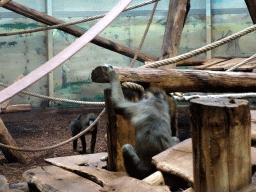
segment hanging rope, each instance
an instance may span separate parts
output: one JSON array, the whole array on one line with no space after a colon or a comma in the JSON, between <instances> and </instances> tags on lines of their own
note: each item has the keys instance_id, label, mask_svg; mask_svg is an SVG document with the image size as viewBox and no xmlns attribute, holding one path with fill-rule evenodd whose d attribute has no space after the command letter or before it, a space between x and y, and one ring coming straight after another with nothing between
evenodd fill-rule
<instances>
[{"instance_id":1,"label":"hanging rope","mask_svg":"<svg viewBox=\"0 0 256 192\"><path fill-rule=\"evenodd\" d=\"M69 22L56 25L49 26L45 27L41 27L34 29L20 31L14 32L4 33L0 33L0 36L9 36L13 35L24 34L36 32L44 31L52 29L59 28L65 26L71 25L78 24L90 21L104 17L107 14L101 14L101 15L90 17L86 19L82 19L77 21ZM142 3L141 3L137 5L131 6L124 10L123 12L129 11L143 6L148 5L152 3L160 1L161 0L153 0L149 1L146 2Z\"/></svg>"},{"instance_id":2,"label":"hanging rope","mask_svg":"<svg viewBox=\"0 0 256 192\"><path fill-rule=\"evenodd\" d=\"M0 147L2 147L18 151L30 152L34 152L50 150L61 146L66 144L76 139L77 139L88 131L90 131L93 127L103 115L105 112L105 107L103 110L93 123L88 127L84 130L75 136L67 140L57 144L51 146L35 149L28 149L15 147L7 145L0 143Z\"/></svg>"},{"instance_id":3,"label":"hanging rope","mask_svg":"<svg viewBox=\"0 0 256 192\"><path fill-rule=\"evenodd\" d=\"M148 22L143 36L142 38L139 46L138 49L137 49L133 59L130 65L131 69L133 67L136 61L140 51L143 45L144 41L146 38L148 31L153 19L154 14L158 4L158 1L156 1L153 8Z\"/></svg>"},{"instance_id":4,"label":"hanging rope","mask_svg":"<svg viewBox=\"0 0 256 192\"><path fill-rule=\"evenodd\" d=\"M139 67L140 68L155 68L163 66L172 64L192 57L200 54L207 51L211 50L224 44L228 42L241 37L256 30L256 25L254 25L252 26L234 34L228 37L224 38L220 40L205 46L195 50L188 53L183 54L178 56L166 59L159 61L153 62L149 64Z\"/></svg>"}]
</instances>

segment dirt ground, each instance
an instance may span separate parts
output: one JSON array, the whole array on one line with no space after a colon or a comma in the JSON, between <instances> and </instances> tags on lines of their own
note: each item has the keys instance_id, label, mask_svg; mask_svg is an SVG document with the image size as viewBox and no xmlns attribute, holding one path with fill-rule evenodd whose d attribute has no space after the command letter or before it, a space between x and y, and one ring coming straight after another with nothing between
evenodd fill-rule
<instances>
[{"instance_id":1,"label":"dirt ground","mask_svg":"<svg viewBox=\"0 0 256 192\"><path fill-rule=\"evenodd\" d=\"M102 111L103 107L86 107L80 108L64 108L49 110L51 109L34 109L30 112L8 113L0 115L5 125L12 136L15 140L19 147L30 148L39 148L53 145L70 138L70 123L80 114L87 114L93 112L97 115ZM0 150L0 175L4 175L11 184L25 181L22 175L24 171L40 166L49 165L43 161L44 159L57 157L74 155L72 148L72 142L71 142L63 146L52 150L39 152L24 152L23 154L29 164L9 163ZM190 137L190 125L187 107L186 108L179 108L179 133L180 141ZM104 135L106 134L106 119L105 115L99 121L96 145L95 148L95 152L107 152L107 145L104 139ZM90 135L86 136L87 147L87 151L90 152ZM82 151L80 140L78 142L78 149Z\"/></svg>"},{"instance_id":2,"label":"dirt ground","mask_svg":"<svg viewBox=\"0 0 256 192\"><path fill-rule=\"evenodd\" d=\"M70 138L71 137L70 124L79 114L85 114L93 112L97 115L102 111L103 107L91 107L85 108L67 108L51 110L45 109L34 109L29 112L12 113L0 114L3 121L9 132L15 140L19 147L30 148L39 148L53 145ZM49 158L74 155L72 148L72 142L71 142L63 146L52 150L39 152L24 152L23 154L29 164L10 163L6 160L2 152L0 150L0 174L5 176L11 184L25 181L22 175L24 171L40 166L48 165L44 161L44 159ZM106 134L106 126L105 115L100 120L98 125L97 142L96 140L95 152L107 152L107 145L104 139L104 135ZM86 135L87 148L87 152L90 152L90 135ZM80 140L78 140L78 150L82 151Z\"/></svg>"}]
</instances>

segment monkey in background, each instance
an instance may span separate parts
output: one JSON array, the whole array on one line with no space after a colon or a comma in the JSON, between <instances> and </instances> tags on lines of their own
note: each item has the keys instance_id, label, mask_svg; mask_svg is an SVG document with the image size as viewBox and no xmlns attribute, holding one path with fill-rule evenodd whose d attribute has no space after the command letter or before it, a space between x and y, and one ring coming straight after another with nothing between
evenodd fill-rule
<instances>
[{"instance_id":1,"label":"monkey in background","mask_svg":"<svg viewBox=\"0 0 256 192\"><path fill-rule=\"evenodd\" d=\"M177 137L172 137L172 131L170 125L170 121L169 108L168 104L166 100L166 93L162 90L155 90L151 92L147 92L142 100L134 103L129 101L124 98L117 72L111 67L113 66L106 65L107 72L109 76L112 91L111 95L111 99L116 109L126 118L130 120L133 125L135 129L135 150L131 144L126 144L122 146L122 150L126 171L130 176L138 179L142 179L155 172L155 167L151 163L152 157L173 146L180 142Z\"/></svg>"},{"instance_id":2,"label":"monkey in background","mask_svg":"<svg viewBox=\"0 0 256 192\"><path fill-rule=\"evenodd\" d=\"M89 126L95 121L96 117L97 116L93 113L89 113L86 117L84 121L81 120L82 114L81 114L72 122L70 126L71 130L72 137L73 137L78 134ZM84 154L86 153L86 146L85 135L92 134L91 143L91 153L94 153L95 146L96 142L97 130L97 123L92 129L84 134L84 135L80 136L81 144L82 142L82 147L83 149L81 153ZM77 148L77 140L79 139L77 139L73 141L73 151L76 152Z\"/></svg>"}]
</instances>

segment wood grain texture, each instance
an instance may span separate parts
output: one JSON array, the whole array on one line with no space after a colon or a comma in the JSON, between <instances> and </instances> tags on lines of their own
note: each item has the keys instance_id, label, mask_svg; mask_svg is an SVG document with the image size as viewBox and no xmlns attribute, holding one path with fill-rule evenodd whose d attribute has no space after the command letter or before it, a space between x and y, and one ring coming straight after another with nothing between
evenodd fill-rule
<instances>
[{"instance_id":1,"label":"wood grain texture","mask_svg":"<svg viewBox=\"0 0 256 192\"><path fill-rule=\"evenodd\" d=\"M24 172L23 177L25 178L27 182L35 184L38 189L43 192L56 192L87 191L96 192L100 191L102 187L94 182L77 175L77 174L71 172L55 166L41 166L43 167L38 167L34 169L28 170Z\"/></svg>"},{"instance_id":2,"label":"wood grain texture","mask_svg":"<svg viewBox=\"0 0 256 192\"><path fill-rule=\"evenodd\" d=\"M234 66L239 63L240 63L246 59L247 58L232 58L234 59L227 60L211 66L206 68L206 70L223 71L224 71ZM236 69L235 70L235 71L239 71L250 72L256 67L256 61L252 61L248 63L241 66Z\"/></svg>"},{"instance_id":3,"label":"wood grain texture","mask_svg":"<svg viewBox=\"0 0 256 192\"><path fill-rule=\"evenodd\" d=\"M104 169L101 169L98 162L99 162L101 157L105 157L107 153L100 153L98 154L93 154L77 156L66 157L54 158L46 159L45 161L51 164L62 168L75 173L96 183L101 186L104 186L109 184L115 180L116 179L127 175L123 172L114 172L108 171Z\"/></svg>"},{"instance_id":4,"label":"wood grain texture","mask_svg":"<svg viewBox=\"0 0 256 192\"><path fill-rule=\"evenodd\" d=\"M106 88L105 93L105 103L107 115L108 116L107 121L107 131L108 153L108 170L115 171L121 171L125 172L124 162L122 152L122 146L125 144L130 144L134 146L135 146L135 132L134 128L130 122L121 115L117 113L116 112L114 107L111 101L111 90ZM134 97L129 100L134 99L136 102L136 95L134 95ZM126 97L127 96L124 92L124 96Z\"/></svg>"},{"instance_id":5,"label":"wood grain texture","mask_svg":"<svg viewBox=\"0 0 256 192\"><path fill-rule=\"evenodd\" d=\"M169 3L166 25L163 41L161 57L161 59L165 59L179 55L178 54L181 36L183 29L190 7L190 0L180 0L178 1L174 0L170 0ZM175 64L170 65L173 66L170 68L175 68ZM165 66L167 67L162 67L164 68L168 68L171 66Z\"/></svg>"},{"instance_id":6,"label":"wood grain texture","mask_svg":"<svg viewBox=\"0 0 256 192\"><path fill-rule=\"evenodd\" d=\"M150 86L155 86L163 89L168 92L218 92L223 93L228 92L232 92L236 93L241 92L256 92L256 73L234 72L221 72L213 71L191 70L167 69L162 70L158 69L132 68L114 67L118 72L120 81L136 82L143 85L150 84ZM105 67L103 66L99 66L93 70L91 77L93 82L101 83L105 83L109 82Z\"/></svg>"},{"instance_id":7,"label":"wood grain texture","mask_svg":"<svg viewBox=\"0 0 256 192\"><path fill-rule=\"evenodd\" d=\"M244 100L234 99L195 99L191 101L190 108L192 129L193 151L194 183L194 190L199 192L222 191L236 191L248 185L251 181L251 119L248 101Z\"/></svg>"},{"instance_id":8,"label":"wood grain texture","mask_svg":"<svg viewBox=\"0 0 256 192\"><path fill-rule=\"evenodd\" d=\"M227 59L218 58L215 58L211 59L202 64L202 65L194 67L194 69L199 70L206 70L207 68L219 63L222 62L226 61Z\"/></svg>"}]
</instances>

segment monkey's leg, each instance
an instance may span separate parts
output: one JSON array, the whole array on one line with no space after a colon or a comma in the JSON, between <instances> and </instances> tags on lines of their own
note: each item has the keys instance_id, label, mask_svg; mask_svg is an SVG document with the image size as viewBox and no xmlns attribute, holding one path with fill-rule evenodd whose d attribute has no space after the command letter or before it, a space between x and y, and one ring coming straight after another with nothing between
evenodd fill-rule
<instances>
[{"instance_id":1,"label":"monkey's leg","mask_svg":"<svg viewBox=\"0 0 256 192\"><path fill-rule=\"evenodd\" d=\"M141 161L134 150L134 148L129 144L124 144L122 148L123 155L125 168L127 173L132 177L139 179L142 179L146 177L150 174L150 169L144 166L143 166Z\"/></svg>"},{"instance_id":2,"label":"monkey's leg","mask_svg":"<svg viewBox=\"0 0 256 192\"><path fill-rule=\"evenodd\" d=\"M92 132L91 145L91 153L95 153L94 152L96 142L97 130L97 128L94 128L96 129Z\"/></svg>"},{"instance_id":3,"label":"monkey's leg","mask_svg":"<svg viewBox=\"0 0 256 192\"><path fill-rule=\"evenodd\" d=\"M77 139L75 140L73 140L73 151L76 152L77 146Z\"/></svg>"},{"instance_id":4,"label":"monkey's leg","mask_svg":"<svg viewBox=\"0 0 256 192\"><path fill-rule=\"evenodd\" d=\"M81 136L80 138L82 145L83 151L82 149L82 154L86 154L86 146L85 135Z\"/></svg>"}]
</instances>

